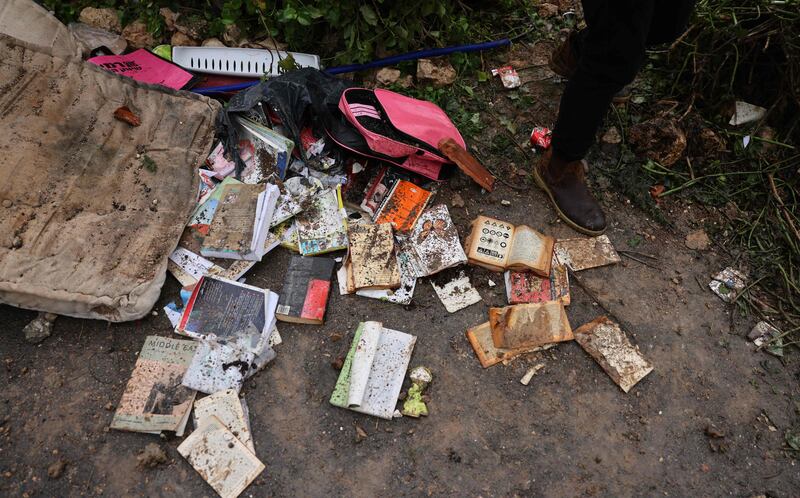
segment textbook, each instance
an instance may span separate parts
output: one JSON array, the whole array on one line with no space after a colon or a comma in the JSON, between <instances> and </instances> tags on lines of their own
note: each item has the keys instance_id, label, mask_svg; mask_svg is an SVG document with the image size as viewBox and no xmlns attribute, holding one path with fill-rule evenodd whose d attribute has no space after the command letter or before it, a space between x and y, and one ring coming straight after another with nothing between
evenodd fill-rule
<instances>
[{"instance_id":1,"label":"textbook","mask_svg":"<svg viewBox=\"0 0 800 498\"><path fill-rule=\"evenodd\" d=\"M372 220L377 224L390 223L397 232L406 232L411 230L427 205L432 195L430 191L421 188L408 181L397 179Z\"/></svg>"},{"instance_id":2,"label":"textbook","mask_svg":"<svg viewBox=\"0 0 800 498\"><path fill-rule=\"evenodd\" d=\"M444 204L439 204L424 211L407 238L402 242L402 250L407 251L414 267L418 277L430 276L443 270L467 262L467 258L460 242L458 233L447 208Z\"/></svg>"},{"instance_id":3,"label":"textbook","mask_svg":"<svg viewBox=\"0 0 800 498\"><path fill-rule=\"evenodd\" d=\"M388 223L377 224L363 223L355 223L348 228L349 248L347 264L348 287L354 290L365 289L395 289L399 287L401 278L397 261L392 225Z\"/></svg>"},{"instance_id":4,"label":"textbook","mask_svg":"<svg viewBox=\"0 0 800 498\"><path fill-rule=\"evenodd\" d=\"M501 271L511 269L532 271L540 276L549 277L555 242L554 238L546 236L527 226L523 225L515 226L506 222L484 216L479 216L473 221L472 230L465 243L467 255L470 264L478 265L493 271Z\"/></svg>"},{"instance_id":5,"label":"textbook","mask_svg":"<svg viewBox=\"0 0 800 498\"><path fill-rule=\"evenodd\" d=\"M324 323L324 318L331 287L331 281L335 260L331 258L293 256L289 265L279 299L276 314L278 320L297 323L318 324Z\"/></svg>"},{"instance_id":6,"label":"textbook","mask_svg":"<svg viewBox=\"0 0 800 498\"><path fill-rule=\"evenodd\" d=\"M554 258L549 277L541 277L529 271L508 270L504 273L508 303L512 305L517 304L543 302L560 300L565 306L570 304L569 281L567 269Z\"/></svg>"},{"instance_id":7,"label":"textbook","mask_svg":"<svg viewBox=\"0 0 800 498\"><path fill-rule=\"evenodd\" d=\"M346 215L342 202L340 185L318 191L311 205L295 217L297 229L299 250L303 256L321 254L338 250L346 249L348 245Z\"/></svg>"}]
</instances>

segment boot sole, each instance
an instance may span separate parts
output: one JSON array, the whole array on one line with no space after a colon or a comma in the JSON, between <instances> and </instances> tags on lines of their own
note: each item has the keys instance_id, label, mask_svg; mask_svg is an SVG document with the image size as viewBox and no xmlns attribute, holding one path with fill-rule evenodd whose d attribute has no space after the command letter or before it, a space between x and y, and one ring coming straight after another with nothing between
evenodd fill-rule
<instances>
[{"instance_id":1,"label":"boot sole","mask_svg":"<svg viewBox=\"0 0 800 498\"><path fill-rule=\"evenodd\" d=\"M560 219L573 229L581 233L592 236L597 236L601 235L605 232L605 228L601 230L592 230L582 227L572 220L564 213L561 210L558 206L551 191L541 177L538 170L538 166L534 166L533 173L534 178L538 186L547 194L550 199L551 203Z\"/></svg>"}]
</instances>

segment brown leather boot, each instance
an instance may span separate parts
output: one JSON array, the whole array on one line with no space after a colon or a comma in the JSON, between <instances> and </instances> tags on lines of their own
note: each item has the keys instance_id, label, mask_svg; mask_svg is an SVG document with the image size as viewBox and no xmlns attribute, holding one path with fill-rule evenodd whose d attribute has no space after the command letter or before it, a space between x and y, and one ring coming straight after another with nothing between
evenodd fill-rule
<instances>
[{"instance_id":1,"label":"brown leather boot","mask_svg":"<svg viewBox=\"0 0 800 498\"><path fill-rule=\"evenodd\" d=\"M606 220L602 209L590 192L585 180L585 167L583 161L568 162L561 159L549 149L534 168L534 177L537 183L549 196L560 218L574 229L582 233L594 236L600 235L606 230Z\"/></svg>"},{"instance_id":2,"label":"brown leather boot","mask_svg":"<svg viewBox=\"0 0 800 498\"><path fill-rule=\"evenodd\" d=\"M552 53L548 64L549 68L555 73L565 79L570 79L574 74L577 68L578 58L576 47L577 31L570 31L567 37Z\"/></svg>"}]
</instances>

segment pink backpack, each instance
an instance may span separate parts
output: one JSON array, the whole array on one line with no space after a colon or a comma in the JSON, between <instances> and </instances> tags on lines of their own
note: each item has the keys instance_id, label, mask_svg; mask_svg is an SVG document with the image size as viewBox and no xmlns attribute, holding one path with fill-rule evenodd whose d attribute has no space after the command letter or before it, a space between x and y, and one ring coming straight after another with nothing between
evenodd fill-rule
<instances>
[{"instance_id":1,"label":"pink backpack","mask_svg":"<svg viewBox=\"0 0 800 498\"><path fill-rule=\"evenodd\" d=\"M339 108L346 118L359 132L363 136L370 151L375 152L375 157L438 181L443 164L453 164L438 148L438 144L445 139L451 139L462 148L466 148L466 144L458 130L442 109L433 103L408 97L383 89L348 88L344 90L339 101Z\"/></svg>"}]
</instances>

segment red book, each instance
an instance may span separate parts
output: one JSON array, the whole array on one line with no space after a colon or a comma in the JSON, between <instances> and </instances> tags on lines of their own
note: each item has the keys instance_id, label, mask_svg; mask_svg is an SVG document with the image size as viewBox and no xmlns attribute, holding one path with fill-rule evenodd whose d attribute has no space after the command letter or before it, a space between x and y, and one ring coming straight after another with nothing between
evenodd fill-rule
<instances>
[{"instance_id":1,"label":"red book","mask_svg":"<svg viewBox=\"0 0 800 498\"><path fill-rule=\"evenodd\" d=\"M316 324L324 324L324 317L330 292L331 279L335 262L332 258L294 256L291 261L281 290L276 313L277 319L286 322Z\"/></svg>"},{"instance_id":2,"label":"red book","mask_svg":"<svg viewBox=\"0 0 800 498\"><path fill-rule=\"evenodd\" d=\"M517 271L513 270L505 272L505 279L508 303L510 304L537 303L560 300L564 305L568 305L570 300L568 274L565 267L553 261L549 278L541 277L531 272Z\"/></svg>"}]
</instances>

